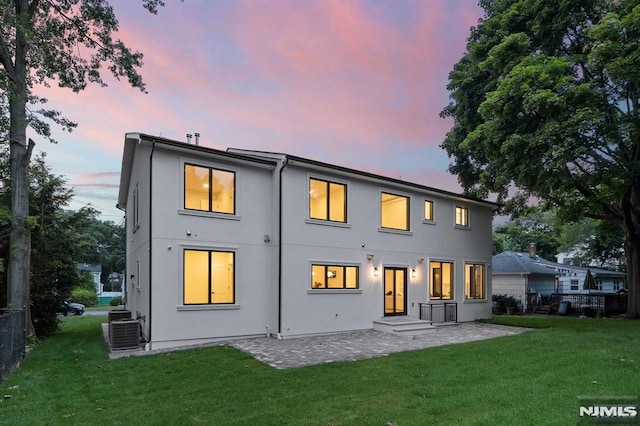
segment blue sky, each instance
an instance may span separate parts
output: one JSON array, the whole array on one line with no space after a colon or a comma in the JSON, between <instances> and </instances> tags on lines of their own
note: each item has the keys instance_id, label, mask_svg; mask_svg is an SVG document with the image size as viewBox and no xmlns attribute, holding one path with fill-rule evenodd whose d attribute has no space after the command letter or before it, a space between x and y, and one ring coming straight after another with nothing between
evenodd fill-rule
<instances>
[{"instance_id":1,"label":"blue sky","mask_svg":"<svg viewBox=\"0 0 640 426\"><path fill-rule=\"evenodd\" d=\"M222 149L229 147L279 151L403 179L452 191L460 191L456 178L445 172L450 161L439 147L452 124L438 115L448 102L447 75L463 54L470 27L483 15L475 0L368 0L210 0L168 0L156 17L143 10L139 1L112 1L120 22L119 38L145 55L142 71L149 94L145 94L108 78L109 88L91 87L77 95L54 86L37 92L80 126L70 134L54 128L57 145L37 140L36 151L45 151L53 172L67 177L76 194L71 208L76 209L89 203L103 213L103 219L119 221L123 213L115 208L124 136L125 132L142 132L184 141L186 133L200 132L202 145Z\"/></svg>"}]
</instances>

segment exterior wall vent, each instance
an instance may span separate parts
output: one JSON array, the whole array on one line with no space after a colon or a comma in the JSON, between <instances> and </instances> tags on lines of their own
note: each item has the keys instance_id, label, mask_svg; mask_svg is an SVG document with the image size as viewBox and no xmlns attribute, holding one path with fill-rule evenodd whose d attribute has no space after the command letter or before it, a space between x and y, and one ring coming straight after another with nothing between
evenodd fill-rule
<instances>
[{"instance_id":1,"label":"exterior wall vent","mask_svg":"<svg viewBox=\"0 0 640 426\"><path fill-rule=\"evenodd\" d=\"M116 320L109 323L109 338L111 350L135 349L139 348L140 342L140 326L138 320L128 319L123 319L121 320Z\"/></svg>"}]
</instances>

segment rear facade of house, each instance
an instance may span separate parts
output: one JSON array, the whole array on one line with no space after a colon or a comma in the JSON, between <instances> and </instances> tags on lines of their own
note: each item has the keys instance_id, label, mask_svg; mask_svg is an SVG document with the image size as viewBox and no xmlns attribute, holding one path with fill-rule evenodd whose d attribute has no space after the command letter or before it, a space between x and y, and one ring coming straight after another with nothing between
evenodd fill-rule
<instances>
[{"instance_id":1,"label":"rear facade of house","mask_svg":"<svg viewBox=\"0 0 640 426\"><path fill-rule=\"evenodd\" d=\"M420 318L422 308L445 303L455 307L457 321L470 321L491 316L491 223L494 204L411 183L289 155L239 150L222 151L137 133L126 134L118 205L126 211L127 241L126 306L141 323L142 334L148 349L182 346L235 338L271 335L284 338L373 328L374 321L390 317Z\"/></svg>"}]
</instances>

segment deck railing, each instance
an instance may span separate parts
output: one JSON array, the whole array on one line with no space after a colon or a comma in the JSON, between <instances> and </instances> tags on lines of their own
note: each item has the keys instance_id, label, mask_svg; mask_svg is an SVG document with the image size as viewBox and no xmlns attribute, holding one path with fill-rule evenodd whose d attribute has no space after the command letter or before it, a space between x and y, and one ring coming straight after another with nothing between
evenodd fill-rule
<instances>
[{"instance_id":1,"label":"deck railing","mask_svg":"<svg viewBox=\"0 0 640 426\"><path fill-rule=\"evenodd\" d=\"M553 293L553 294L537 296L536 294L528 295L528 312L534 312L537 305L548 305L552 307L550 313L556 313L561 302L570 302L568 314L579 315L585 313L585 309L594 315L605 316L612 316L625 314L627 310L627 295L603 294L579 294Z\"/></svg>"},{"instance_id":2,"label":"deck railing","mask_svg":"<svg viewBox=\"0 0 640 426\"><path fill-rule=\"evenodd\" d=\"M436 323L457 322L457 303L453 302L446 302L442 303L419 303L420 311L420 319Z\"/></svg>"}]
</instances>

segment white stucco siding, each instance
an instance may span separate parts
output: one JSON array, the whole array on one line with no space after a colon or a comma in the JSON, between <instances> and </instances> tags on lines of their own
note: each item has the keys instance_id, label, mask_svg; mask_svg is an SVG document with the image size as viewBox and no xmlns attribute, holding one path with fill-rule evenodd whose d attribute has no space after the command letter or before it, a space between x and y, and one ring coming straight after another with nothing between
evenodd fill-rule
<instances>
[{"instance_id":1,"label":"white stucco siding","mask_svg":"<svg viewBox=\"0 0 640 426\"><path fill-rule=\"evenodd\" d=\"M371 328L373 321L383 317L383 269L389 266L405 268L407 273L407 314L419 318L419 303L428 302L429 260L434 259L454 262L455 300L458 304L458 317L461 322L490 317L491 276L490 272L491 250L491 209L419 192L410 188L381 185L353 177L334 176L293 167L286 169L284 175L283 244L283 292L282 333L286 336ZM308 210L308 182L311 177L347 184L347 224L310 220ZM311 287L311 263L334 263L338 265L358 265L360 269L360 291L314 291ZM410 229L406 231L380 229L380 197L381 191L410 197ZM486 300L464 300L464 266L466 262L485 264ZM469 208L471 226L467 229L456 229L454 225L455 205L462 205ZM425 198L434 201L435 223L423 224ZM373 277L373 267L379 267L379 277ZM367 254L374 254L371 263L367 260ZM412 268L416 268L416 278L411 277Z\"/></svg>"},{"instance_id":2,"label":"white stucco siding","mask_svg":"<svg viewBox=\"0 0 640 426\"><path fill-rule=\"evenodd\" d=\"M150 146L144 143L138 145L135 151L132 168L126 208L126 237L128 243L126 257L126 275L124 280L126 300L126 309L131 310L133 318L144 318L141 322L144 337L149 335L148 319L150 310L149 299L149 279L150 213L149 209L150 197L150 171L149 164Z\"/></svg>"},{"instance_id":3,"label":"white stucco siding","mask_svg":"<svg viewBox=\"0 0 640 426\"><path fill-rule=\"evenodd\" d=\"M153 307L151 348L157 348L206 342L222 338L261 335L275 331L276 323L277 289L273 277L276 266L273 262L273 253L277 248L272 241L265 242L265 235L273 236L272 222L274 196L272 192L272 169L254 168L210 158L194 156L183 157L159 149L154 153L153 166L154 185L153 190L153 266L152 289ZM235 253L234 277L235 303L226 305L184 305L183 300L183 262L185 249L229 251ZM236 172L235 215L215 215L186 211L183 207L183 170L185 162Z\"/></svg>"}]
</instances>

